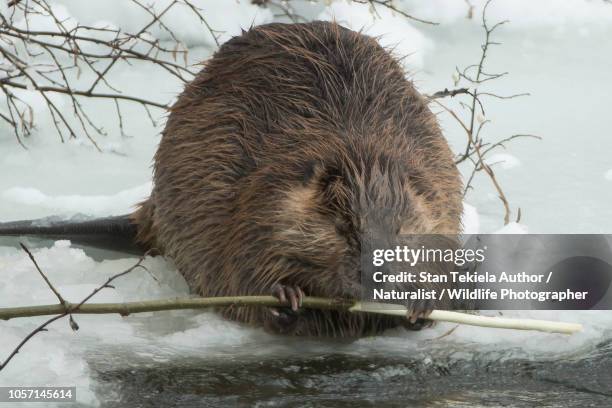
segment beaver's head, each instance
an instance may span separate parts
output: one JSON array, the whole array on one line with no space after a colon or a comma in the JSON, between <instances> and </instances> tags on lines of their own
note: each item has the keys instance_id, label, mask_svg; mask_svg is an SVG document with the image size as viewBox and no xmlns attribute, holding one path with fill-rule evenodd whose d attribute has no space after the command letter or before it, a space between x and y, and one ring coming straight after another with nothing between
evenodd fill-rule
<instances>
[{"instance_id":1,"label":"beaver's head","mask_svg":"<svg viewBox=\"0 0 612 408\"><path fill-rule=\"evenodd\" d=\"M304 160L300 165L301 180L297 180L285 190L283 198L279 200L274 229L275 238L283 244L279 247L285 265L290 265L287 280L304 288L308 294L323 296L343 296L356 298L361 296L361 275L370 263L366 261L374 249L392 247L399 242L400 235L442 233L444 227L427 201L436 190L426 184L417 170L393 155L378 154L349 155L334 152L331 158Z\"/></svg>"}]
</instances>

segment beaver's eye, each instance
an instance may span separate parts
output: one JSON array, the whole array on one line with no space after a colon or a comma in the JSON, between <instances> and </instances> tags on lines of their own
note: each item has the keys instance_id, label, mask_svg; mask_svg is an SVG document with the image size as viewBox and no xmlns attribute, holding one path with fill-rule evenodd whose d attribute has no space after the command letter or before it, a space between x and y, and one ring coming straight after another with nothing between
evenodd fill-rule
<instances>
[{"instance_id":1,"label":"beaver's eye","mask_svg":"<svg viewBox=\"0 0 612 408\"><path fill-rule=\"evenodd\" d=\"M333 220L336 231L341 234L345 234L348 230L348 224L347 220L343 217L339 215L336 215Z\"/></svg>"},{"instance_id":2,"label":"beaver's eye","mask_svg":"<svg viewBox=\"0 0 612 408\"><path fill-rule=\"evenodd\" d=\"M317 162L313 160L310 160L306 162L301 170L302 178L302 184L305 186L309 184L314 178L317 172L317 166L318 166Z\"/></svg>"}]
</instances>

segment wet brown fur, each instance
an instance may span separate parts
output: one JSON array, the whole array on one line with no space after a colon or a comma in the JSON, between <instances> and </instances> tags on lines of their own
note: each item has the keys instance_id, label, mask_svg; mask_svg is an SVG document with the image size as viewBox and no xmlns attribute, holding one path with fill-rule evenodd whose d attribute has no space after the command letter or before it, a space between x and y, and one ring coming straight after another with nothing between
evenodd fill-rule
<instances>
[{"instance_id":1,"label":"wet brown fur","mask_svg":"<svg viewBox=\"0 0 612 408\"><path fill-rule=\"evenodd\" d=\"M359 254L366 230L389 238L399 233L460 233L461 181L449 149L425 100L415 89L396 60L372 38L324 21L305 24L273 24L256 27L225 43L181 95L171 111L155 160L153 194L132 217L139 227L139 242L156 247L172 259L194 291L203 296L256 295L269 293L273 284L299 285L307 295L358 297L360 277ZM400 320L334 312L304 311L294 334L353 337L376 333L399 324ZM270 313L261 308L227 308L223 313L231 319L264 325ZM391 209L390 215L383 215L379 208Z\"/></svg>"}]
</instances>

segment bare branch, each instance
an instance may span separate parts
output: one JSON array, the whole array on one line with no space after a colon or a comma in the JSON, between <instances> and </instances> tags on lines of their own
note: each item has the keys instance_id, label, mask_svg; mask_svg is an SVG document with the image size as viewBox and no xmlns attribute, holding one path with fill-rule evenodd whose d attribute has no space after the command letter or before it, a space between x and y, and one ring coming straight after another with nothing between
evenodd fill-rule
<instances>
[{"instance_id":1,"label":"bare branch","mask_svg":"<svg viewBox=\"0 0 612 408\"><path fill-rule=\"evenodd\" d=\"M468 88L459 88L450 90L446 88L442 91L438 91L431 95L426 95L424 96L430 99L437 99L447 97L453 97L457 95L463 94L474 95L470 92Z\"/></svg>"},{"instance_id":2,"label":"bare branch","mask_svg":"<svg viewBox=\"0 0 612 408\"><path fill-rule=\"evenodd\" d=\"M55 294L58 299L60 304L65 307L66 302L61 295L57 290L51 283L45 274L43 273L34 257L27 247L22 243L20 243L21 248L23 249L31 260L35 267L53 293Z\"/></svg>"},{"instance_id":3,"label":"bare branch","mask_svg":"<svg viewBox=\"0 0 612 408\"><path fill-rule=\"evenodd\" d=\"M99 151L95 135L103 136L107 134L83 100L91 98L110 100L116 113L118 132L124 136L125 118L121 111L127 104L138 104L143 106L152 124L156 124L150 108L167 110L168 102L131 95L110 82L109 73L115 68L139 62L158 67L171 76L185 83L191 80L196 73L196 67L188 66L187 49L164 20L173 8L186 8L211 34L218 46L218 32L210 27L202 12L188 0L172 0L159 9L140 0L125 0L130 4L144 11L147 17L141 26L132 32L110 27L87 26L70 19L64 20L58 16L48 0L30 0L26 2L15 0L9 2L11 12L0 15L0 57L3 61L0 71L0 100L5 107L0 115L0 120L12 127L18 143L25 148L24 140L31 135L36 127L32 107L18 97L14 90L32 91L38 93L46 105L47 110L61 141L84 134ZM30 20L34 17L48 19L51 29L37 30L30 26ZM51 93L65 95L72 112L61 109L56 100L49 97ZM170 45L153 37L148 31L155 28L171 38Z\"/></svg>"},{"instance_id":4,"label":"bare branch","mask_svg":"<svg viewBox=\"0 0 612 408\"><path fill-rule=\"evenodd\" d=\"M426 24L433 25L439 25L439 23L419 18L412 15L402 10L395 6L393 0L351 0L355 3L364 4L369 4L374 13L376 10L376 6L381 6L390 10L391 11L411 20Z\"/></svg>"},{"instance_id":5,"label":"bare branch","mask_svg":"<svg viewBox=\"0 0 612 408\"><path fill-rule=\"evenodd\" d=\"M39 272L60 300L60 305L56 305L62 309L57 311L58 315L51 318L40 325L29 333L12 351L4 361L0 365L1 372L6 366L19 352L27 342L37 334L46 330L46 327L55 321L73 313L78 313L81 307L100 291L105 288L111 288L110 283L116 279L125 275L138 268L143 268L142 263L147 254L140 258L136 264L122 272L108 278L106 282L92 291L92 293L85 297L82 301L75 305L65 301L53 287L42 272L30 252L22 244L22 247L28 254ZM74 330L79 329L71 316L71 326Z\"/></svg>"},{"instance_id":6,"label":"bare branch","mask_svg":"<svg viewBox=\"0 0 612 408\"><path fill-rule=\"evenodd\" d=\"M508 21L502 21L490 26L487 20L487 10L492 0L488 0L485 4L482 14L482 24L485 34L485 40L481 47L481 54L478 63L469 65L463 69L456 68L457 79L455 86L462 80L466 81L475 88L459 88L451 90L446 89L432 94L428 99L441 107L453 117L465 132L467 136L467 142L464 151L456 157L455 164L459 165L464 162L471 163L471 169L464 188L464 197L472 187L472 183L476 174L482 171L486 173L494 187L504 207L504 223L508 225L510 218L510 206L507 198L493 170L493 163L487 163L485 159L487 154L500 147L505 148L506 143L518 138L525 137L540 138L532 135L513 135L494 143L484 142L482 132L489 120L484 118L485 112L481 97L487 96L505 100L530 95L526 93L520 93L509 95L500 95L490 92L479 92L478 85L506 76L508 72L496 73L485 72L484 66L490 47L500 43L492 41L492 33ZM460 106L468 111L469 116L467 120L461 119L458 114L441 103L437 100L448 96L453 97L457 95L470 95L469 103L460 102Z\"/></svg>"}]
</instances>

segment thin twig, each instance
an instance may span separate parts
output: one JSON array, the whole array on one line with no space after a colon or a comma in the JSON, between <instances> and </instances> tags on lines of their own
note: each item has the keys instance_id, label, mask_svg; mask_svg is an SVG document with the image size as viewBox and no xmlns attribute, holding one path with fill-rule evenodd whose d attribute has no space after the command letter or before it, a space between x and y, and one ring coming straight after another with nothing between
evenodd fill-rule
<instances>
[{"instance_id":1,"label":"thin twig","mask_svg":"<svg viewBox=\"0 0 612 408\"><path fill-rule=\"evenodd\" d=\"M22 243L22 247L31 259L37 270L59 300L60 304L4 308L0 309L0 320L6 320L23 317L55 315L30 332L12 351L0 366L1 372L29 340L39 333L45 331L48 325L66 316L70 316L69 323L72 330L78 330L79 326L73 319L72 314L102 314L117 313L123 316L131 314L166 310L195 309L234 306L289 306L288 302L282 302L274 296L243 296L227 297L170 299L138 302L85 304L104 288L114 288L110 283L138 268L146 269L142 264L147 254L143 255L133 266L108 278L105 283L96 288L80 302L75 304L66 301L53 286L42 271L31 252ZM570 334L582 329L581 325L566 323L530 320L490 318L453 312L435 310L428 316L429 320L444 321L489 327L508 328L524 330L537 330ZM342 310L352 312L361 312L383 314L397 316L407 316L408 312L405 306L399 305L378 304L367 302L357 302L346 299L334 299L311 297L304 297L302 304L303 308Z\"/></svg>"},{"instance_id":2,"label":"thin twig","mask_svg":"<svg viewBox=\"0 0 612 408\"><path fill-rule=\"evenodd\" d=\"M485 39L481 47L480 59L477 64L472 64L461 70L456 68L456 80L455 87L462 80L467 81L473 88L457 88L452 90L446 89L437 92L429 96L429 100L437 104L450 114L460 125L467 135L467 142L463 152L456 157L454 164L458 165L464 162L471 163L472 167L463 191L464 197L472 187L472 183L477 173L483 171L487 174L504 208L504 224L509 224L511 212L509 202L490 164L485 161L487 154L500 147L505 148L505 143L521 137L539 137L531 135L513 135L495 143L485 142L480 134L489 120L484 119L485 112L483 104L480 98L484 96L500 99L510 99L530 95L526 93L520 93L508 95L500 95L490 92L482 92L477 88L483 83L505 76L508 72L496 73L486 72L484 66L490 47L499 43L492 40L493 32L508 21L502 21L490 26L487 20L487 10L493 0L489 0L485 3L482 13L482 24L485 34ZM468 110L469 116L466 121L462 120L457 113L447 107L437 100L448 96L465 95L471 96L469 103L460 102L460 106Z\"/></svg>"},{"instance_id":3,"label":"thin twig","mask_svg":"<svg viewBox=\"0 0 612 408\"><path fill-rule=\"evenodd\" d=\"M71 19L61 19L48 0L31 0L27 1L11 0L9 13L0 14L0 56L5 62L0 69L0 92L5 109L0 115L0 120L12 127L18 143L25 148L24 138L30 136L35 128L32 105L20 98L11 90L18 89L37 92L43 99L52 122L61 142L84 133L97 150L101 151L96 141L96 135L106 136L107 132L98 122L97 116L81 102L87 98L107 99L113 102L118 119L119 131L123 136L126 116L121 111L124 107L119 101L142 105L151 118L150 108L168 109L168 102L128 95L119 87L114 86L109 79L109 73L116 67L138 61L156 66L185 83L191 80L196 73L196 68L188 65L187 55L189 51L179 40L177 36L163 21L174 8L185 8L199 20L212 34L214 40L218 45L218 33L211 28L201 12L188 0L172 0L159 9L138 0L125 1L144 10L148 17L133 33L117 28L86 26ZM149 31L156 26L170 36L174 44L169 46L152 36ZM73 120L54 98L49 97L51 93L61 94L66 96L71 107ZM52 28L37 31L30 23L31 18L48 19ZM80 77L87 73L94 78L85 81ZM177 61L177 55L182 55L183 61Z\"/></svg>"},{"instance_id":4,"label":"thin twig","mask_svg":"<svg viewBox=\"0 0 612 408\"><path fill-rule=\"evenodd\" d=\"M32 254L28 248L22 243L20 243L21 248L24 250L34 265L36 269L42 277L48 286L58 299L61 305L66 309L67 302L63 298L57 290L51 283L47 277L43 272Z\"/></svg>"},{"instance_id":5,"label":"thin twig","mask_svg":"<svg viewBox=\"0 0 612 408\"><path fill-rule=\"evenodd\" d=\"M453 97L457 95L464 94L472 95L472 92L467 88L459 88L450 90L446 88L442 91L438 91L431 95L424 95L429 99L437 99L447 97Z\"/></svg>"},{"instance_id":6,"label":"thin twig","mask_svg":"<svg viewBox=\"0 0 612 408\"><path fill-rule=\"evenodd\" d=\"M176 298L148 301L117 303L80 304L70 311L75 314L118 314L125 316L132 314L161 311L189 309L206 309L220 307L239 306L254 306L267 307L290 306L287 302L282 302L272 296L233 296L229 297L191 298ZM568 323L521 319L503 319L449 311L434 310L427 318L436 321L445 321L478 326L532 330L553 331L563 333L572 333L580 330L579 325ZM303 297L302 308L321 309L380 314L399 316L406 316L407 312L406 306L366 302L357 302L346 299L336 299L313 297ZM7 320L19 317L28 317L50 315L61 312L61 305L41 305L35 306L0 309L0 319Z\"/></svg>"},{"instance_id":7,"label":"thin twig","mask_svg":"<svg viewBox=\"0 0 612 408\"><path fill-rule=\"evenodd\" d=\"M0 371L2 371L6 366L19 352L26 343L37 334L46 330L46 327L55 321L74 313L79 313L80 308L101 290L105 288L113 288L110 284L111 282L120 277L125 275L138 268L143 268L142 263L146 256L146 254L140 258L136 264L122 272L119 273L108 278L106 282L92 291L92 293L87 296L80 302L76 304L72 304L64 300L64 302L54 306L61 309L56 309L57 316L55 316L46 321L33 330L16 346L4 361L0 365ZM63 299L54 289L52 285L48 281L43 273L40 271L38 266L30 252L26 251L40 272L59 299ZM71 318L70 324L72 328L75 329L79 327Z\"/></svg>"},{"instance_id":8,"label":"thin twig","mask_svg":"<svg viewBox=\"0 0 612 408\"><path fill-rule=\"evenodd\" d=\"M394 4L394 0L353 0L354 3L369 4L374 12L376 11L375 5L381 6L391 11L411 20L430 25L439 25L439 23L431 21L416 17L400 9Z\"/></svg>"}]
</instances>

